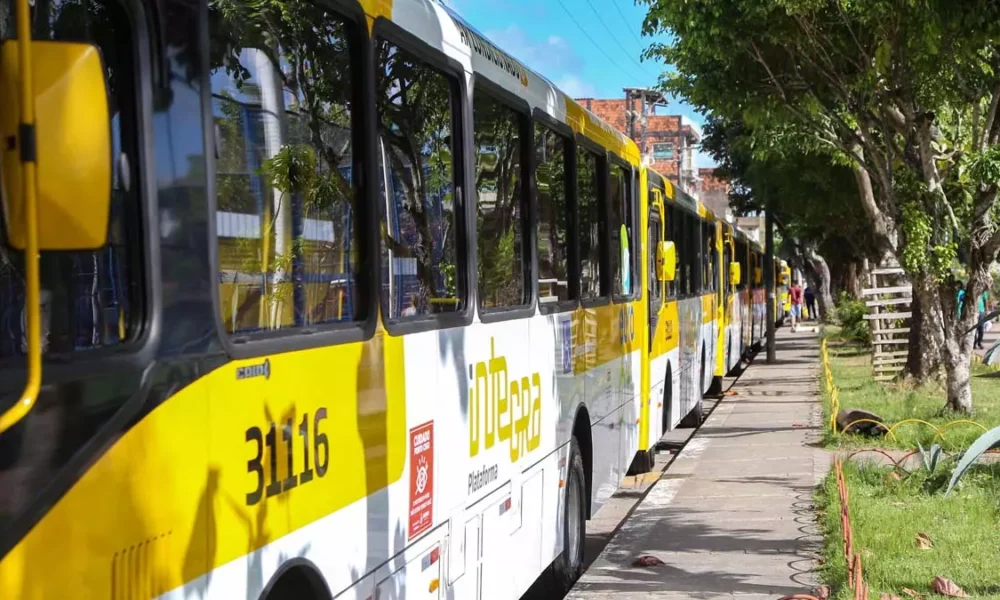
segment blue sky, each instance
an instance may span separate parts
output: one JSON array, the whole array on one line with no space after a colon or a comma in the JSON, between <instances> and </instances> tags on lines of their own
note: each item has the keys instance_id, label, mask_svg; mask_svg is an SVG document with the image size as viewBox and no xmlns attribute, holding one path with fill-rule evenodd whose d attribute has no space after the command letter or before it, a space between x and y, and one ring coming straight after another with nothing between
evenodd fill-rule
<instances>
[{"instance_id":1,"label":"blue sky","mask_svg":"<svg viewBox=\"0 0 1000 600\"><path fill-rule=\"evenodd\" d=\"M624 87L654 87L659 75L667 68L663 63L640 59L640 55L652 40L641 35L642 22L645 15L645 5L636 5L633 0L444 0L460 15L499 47L531 68L548 78L570 96L622 99ZM702 126L704 119L683 101L671 98L668 108L659 110L659 114L682 114ZM710 157L699 154L697 161L699 167L712 166Z\"/></svg>"}]
</instances>

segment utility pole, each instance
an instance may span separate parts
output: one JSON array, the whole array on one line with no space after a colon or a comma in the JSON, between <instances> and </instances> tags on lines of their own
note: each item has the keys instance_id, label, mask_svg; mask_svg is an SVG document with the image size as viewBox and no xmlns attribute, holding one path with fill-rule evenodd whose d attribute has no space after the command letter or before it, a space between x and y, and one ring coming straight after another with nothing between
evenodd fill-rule
<instances>
[{"instance_id":1,"label":"utility pole","mask_svg":"<svg viewBox=\"0 0 1000 600\"><path fill-rule=\"evenodd\" d=\"M775 289L776 278L774 253L774 221L773 212L768 205L765 214L765 263L764 268L766 291L766 330L767 334L766 361L768 365L776 362L775 336L776 332L775 321L775 310L776 306Z\"/></svg>"},{"instance_id":2,"label":"utility pole","mask_svg":"<svg viewBox=\"0 0 1000 600\"><path fill-rule=\"evenodd\" d=\"M666 107L668 103L663 93L649 88L623 88L626 95L627 116L630 122L629 132L631 138L639 145L641 157L645 158L646 154L647 130L647 117L654 113L657 107ZM636 139L635 126L637 120L640 125L639 139ZM639 110L636 111L635 100L639 100Z\"/></svg>"}]
</instances>

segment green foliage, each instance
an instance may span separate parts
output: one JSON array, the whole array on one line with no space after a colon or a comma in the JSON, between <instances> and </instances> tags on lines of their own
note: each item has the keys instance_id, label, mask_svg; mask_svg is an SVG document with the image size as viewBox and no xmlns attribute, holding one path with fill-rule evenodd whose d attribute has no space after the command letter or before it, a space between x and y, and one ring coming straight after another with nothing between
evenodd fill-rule
<instances>
[{"instance_id":1,"label":"green foliage","mask_svg":"<svg viewBox=\"0 0 1000 600\"><path fill-rule=\"evenodd\" d=\"M938 295L950 294L960 267L972 274L973 296L983 283L977 276L994 260L1000 247L1000 212L996 203L1000 162L991 160L1000 132L993 117L1000 88L1000 4L986 0L962 2L924 2L812 0L645 0L649 9L643 28L646 35L668 34L670 42L651 45L646 54L671 64L675 71L662 79L665 88L714 118L743 127L739 149L753 168L766 160L795 165L796 155L824 154L833 165L849 166L858 185L866 225L881 254L894 252L916 285L933 284ZM948 361L945 348L956 348L958 332L950 315L942 321L918 320L916 327L938 329L929 334L944 340L940 362ZM756 200L773 198L767 177L739 181ZM835 221L802 219L821 226L824 235L839 228ZM812 196L790 194L791 201L810 205ZM950 389L964 391L969 382L954 382ZM933 359L919 376L933 376Z\"/></svg>"},{"instance_id":2,"label":"green foliage","mask_svg":"<svg viewBox=\"0 0 1000 600\"><path fill-rule=\"evenodd\" d=\"M906 381L885 385L873 380L871 348L855 342L837 342L838 330L836 326L828 326L830 361L835 383L839 387L841 407L857 408L875 413L887 423L897 423L909 419L925 421L940 428L956 420L969 417L942 408L946 401L946 394L942 386L935 384L916 386ZM826 441L833 448L868 448L873 447L916 450L919 443L926 447L938 443L948 452L960 452L969 447L983 432L978 426L965 423L943 428L943 437L933 428L917 422L910 422L894 429L894 437L871 438L858 436L829 436ZM972 365L971 385L973 397L977 399L975 421L988 429L1000 425L1000 378L993 377L989 368L982 365ZM951 470L946 468L950 460L942 460L936 471L950 477Z\"/></svg>"},{"instance_id":3,"label":"green foliage","mask_svg":"<svg viewBox=\"0 0 1000 600\"><path fill-rule=\"evenodd\" d=\"M841 334L843 338L868 345L871 341L871 331L868 323L864 318L868 311L864 302L854 298L844 291L838 299L836 310L837 319L842 326Z\"/></svg>"},{"instance_id":4,"label":"green foliage","mask_svg":"<svg viewBox=\"0 0 1000 600\"><path fill-rule=\"evenodd\" d=\"M902 205L901 233L905 236L906 243L901 250L899 256L900 262L909 273L922 273L929 270L929 258L926 251L931 245L931 241L933 230L933 223L931 218L919 203L911 200Z\"/></svg>"},{"instance_id":5,"label":"green foliage","mask_svg":"<svg viewBox=\"0 0 1000 600\"><path fill-rule=\"evenodd\" d=\"M996 427L984 433L973 443L963 455L955 469L950 480L946 491L946 495L950 493L969 469L984 453L993 448L1000 446L1000 427Z\"/></svg>"},{"instance_id":6,"label":"green foliage","mask_svg":"<svg viewBox=\"0 0 1000 600\"><path fill-rule=\"evenodd\" d=\"M287 194L294 193L301 194L312 188L316 180L316 157L312 148L304 145L283 145L274 156L265 160L263 164L263 171L267 175L269 183L276 189Z\"/></svg>"},{"instance_id":7,"label":"green foliage","mask_svg":"<svg viewBox=\"0 0 1000 600\"><path fill-rule=\"evenodd\" d=\"M1000 558L1000 546L996 542L996 533L1000 527L1000 513L997 509L997 499L1000 492L1000 465L981 465L964 483L961 493L948 497L936 492L931 481L942 473L942 467L934 477L921 469L900 481L890 475L891 467L875 464L858 457L844 463L843 471L850 495L850 513L856 551L863 555L865 582L870 585L869 598L900 596L904 588L913 589L917 597L938 598L930 588L933 577L944 576L954 581L975 599L1000 599L996 566ZM830 600L851 600L855 595L848 585L840 518L840 506L835 475L832 470L817 494L817 505L824 536L824 558L820 571L823 582L831 587ZM933 543L932 549L923 549L915 542L917 534L925 534Z\"/></svg>"},{"instance_id":8,"label":"green foliage","mask_svg":"<svg viewBox=\"0 0 1000 600\"><path fill-rule=\"evenodd\" d=\"M922 444L918 443L918 447L925 469L932 474L934 473L943 455L943 448L938 444L933 444L929 449L925 450Z\"/></svg>"},{"instance_id":9,"label":"green foliage","mask_svg":"<svg viewBox=\"0 0 1000 600\"><path fill-rule=\"evenodd\" d=\"M969 174L973 180L981 182L988 185L995 185L1000 183L1000 147L996 146L991 146L984 152L975 155L970 158Z\"/></svg>"}]
</instances>

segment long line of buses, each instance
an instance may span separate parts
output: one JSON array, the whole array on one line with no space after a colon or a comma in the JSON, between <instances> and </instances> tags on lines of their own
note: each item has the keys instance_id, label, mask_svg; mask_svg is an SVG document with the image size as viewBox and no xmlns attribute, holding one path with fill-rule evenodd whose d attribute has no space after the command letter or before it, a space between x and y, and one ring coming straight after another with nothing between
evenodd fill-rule
<instances>
[{"instance_id":1,"label":"long line of buses","mask_svg":"<svg viewBox=\"0 0 1000 600\"><path fill-rule=\"evenodd\" d=\"M517 599L534 584L558 598L582 572L586 521L613 495L627 473L647 470L663 432L701 423L702 401L766 339L767 314L763 248L642 163L638 146L481 36L448 8L428 0L124 0L0 1L0 174L3 208L0 263L0 598ZM784 299L788 266L776 260L774 293Z\"/></svg>"}]
</instances>

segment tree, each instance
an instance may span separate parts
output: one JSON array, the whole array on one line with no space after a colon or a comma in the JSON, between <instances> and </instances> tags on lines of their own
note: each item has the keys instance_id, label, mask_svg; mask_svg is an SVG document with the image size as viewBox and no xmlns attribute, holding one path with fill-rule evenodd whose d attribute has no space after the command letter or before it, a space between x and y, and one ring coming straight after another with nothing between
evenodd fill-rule
<instances>
[{"instance_id":1,"label":"tree","mask_svg":"<svg viewBox=\"0 0 1000 600\"><path fill-rule=\"evenodd\" d=\"M828 157L815 153L804 153L794 147L781 152L777 149L758 158L754 157L752 131L743 123L712 116L706 124L703 146L718 163L716 173L731 182L730 202L737 215L768 210L772 212L782 241L780 252L805 273L810 286L816 291L820 311L824 318L833 310L831 264L840 266L859 261L875 252L863 211L858 202L850 168L832 163Z\"/></svg>"},{"instance_id":2,"label":"tree","mask_svg":"<svg viewBox=\"0 0 1000 600\"><path fill-rule=\"evenodd\" d=\"M968 413L972 408L969 368L972 340L964 333L975 324L975 310L957 311L955 292L959 279L967 276L970 298L982 292L990 282L989 267L1000 248L1000 236L994 204L1000 172L998 103L1000 99L1000 55L997 51L1000 5L984 0L960 2L901 0L705 0L698 2L645 0L649 8L644 28L647 33L671 32L672 43L652 45L647 52L675 65L677 72L665 78L666 87L704 110L747 123L753 128L756 147L764 152L775 146L797 145L808 150L821 149L853 171L861 203L880 251L896 254L912 282L919 316L913 326L920 338L911 347L911 373L919 379L934 377L940 364L945 366L949 408Z\"/></svg>"}]
</instances>

